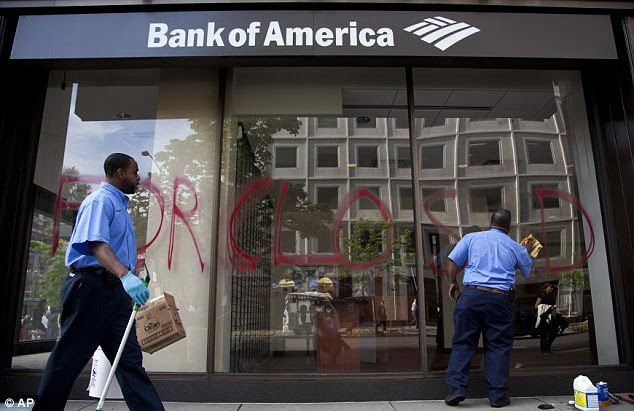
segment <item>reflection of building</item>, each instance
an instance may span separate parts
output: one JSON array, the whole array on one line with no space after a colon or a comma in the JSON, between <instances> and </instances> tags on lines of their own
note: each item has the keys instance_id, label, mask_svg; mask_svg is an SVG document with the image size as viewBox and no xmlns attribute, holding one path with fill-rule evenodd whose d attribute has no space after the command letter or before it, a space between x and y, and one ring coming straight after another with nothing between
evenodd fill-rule
<instances>
[{"instance_id":1,"label":"reflection of building","mask_svg":"<svg viewBox=\"0 0 634 411\"><path fill-rule=\"evenodd\" d=\"M352 193L361 189L368 190L387 207L394 221L394 234L399 235L406 229L413 230L413 201L411 181L409 142L407 125L394 118L370 118L304 117L298 119L302 125L297 136L282 132L275 135L270 150L273 154L273 159L269 172L274 180L300 185L312 203L326 206L334 213L346 206L343 201ZM283 228L281 243L282 252L292 254L333 254L332 234L329 229L304 239L299 232ZM407 285L414 288L412 272L403 260L403 267L397 270L406 281L394 282L393 273L385 270L374 270L374 276L382 276L380 283L384 290L374 290L375 282L371 283L372 291L357 289L343 294L348 295L408 295ZM353 232L353 225L359 220L380 222L384 220L377 206L367 197L361 197L350 205L342 221L339 236L345 241ZM336 278L341 267L334 265L326 270ZM400 312L402 322L407 320L407 311ZM400 163L395 153L400 149Z\"/></svg>"},{"instance_id":2,"label":"reflection of building","mask_svg":"<svg viewBox=\"0 0 634 411\"><path fill-rule=\"evenodd\" d=\"M429 204L429 211L440 223L460 237L469 232L488 229L491 211L500 208L510 208L514 217L512 237L518 241L531 232L547 247L536 261L534 272L528 279L518 276L517 309L531 309L540 284L549 281L557 281L557 277L547 273L546 254L552 267L575 264L585 248L578 220L578 210L569 202L553 196L543 197L541 205L536 189L549 189L575 197L574 159L570 157L571 150L562 115L556 115L553 94L544 93L544 98L534 105L534 111L525 105L520 116L534 120L502 118L489 119L447 118L443 120L423 118L417 119L417 138L421 169L419 186L423 202L436 193L445 192L446 196ZM302 186L312 203L327 205L335 212L347 195L357 189L368 189L386 204L393 215L397 233L404 228L413 228L413 199L411 181L411 163L407 123L395 118L369 118L306 117L297 119L302 125L297 136L282 132L275 135L270 150L273 156L269 172L275 180L291 182ZM449 248L456 240L433 224L429 216L423 213L423 230L426 294L428 320L434 319L434 307L443 296L441 280L429 264L445 267ZM292 254L332 253L331 236L327 231L320 237L302 238L299 232L282 230L282 251ZM376 206L364 198L352 205L345 217L341 235L345 236L358 218L381 219ZM571 298L570 294L561 307L569 316L581 316L581 312L568 313ZM545 236L541 229L542 205L544 213ZM498 104L497 112L507 111L502 104ZM334 265L331 269L336 276L339 267ZM438 125L427 127L427 120ZM407 295L407 290L403 290L395 294ZM449 322L445 328L451 332Z\"/></svg>"}]
</instances>

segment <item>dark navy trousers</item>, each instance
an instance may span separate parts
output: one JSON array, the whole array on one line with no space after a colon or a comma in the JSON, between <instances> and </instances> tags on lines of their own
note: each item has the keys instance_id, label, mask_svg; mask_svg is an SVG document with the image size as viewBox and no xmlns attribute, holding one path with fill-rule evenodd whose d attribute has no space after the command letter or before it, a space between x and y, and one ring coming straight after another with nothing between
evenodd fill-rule
<instances>
[{"instance_id":1,"label":"dark navy trousers","mask_svg":"<svg viewBox=\"0 0 634 411\"><path fill-rule=\"evenodd\" d=\"M98 274L84 271L68 275L62 286L61 293L62 310L61 315L61 336L49 358L38 391L38 399L33 410L63 410L74 382L99 345L112 364L120 344L132 311L131 300L119 280L109 284ZM133 325L115 374L129 409L143 411L165 410L142 364L142 355Z\"/></svg>"},{"instance_id":2,"label":"dark navy trousers","mask_svg":"<svg viewBox=\"0 0 634 411\"><path fill-rule=\"evenodd\" d=\"M458 298L453 316L455 331L452 341L452 350L447 372L446 379L452 394L461 394L466 396L468 387L468 374L471 361L478 346L480 333L483 337L484 351L484 374L488 384L487 395L492 403L502 401L508 394L508 387L510 355L514 338L514 330L515 310L507 295L465 288Z\"/></svg>"}]
</instances>

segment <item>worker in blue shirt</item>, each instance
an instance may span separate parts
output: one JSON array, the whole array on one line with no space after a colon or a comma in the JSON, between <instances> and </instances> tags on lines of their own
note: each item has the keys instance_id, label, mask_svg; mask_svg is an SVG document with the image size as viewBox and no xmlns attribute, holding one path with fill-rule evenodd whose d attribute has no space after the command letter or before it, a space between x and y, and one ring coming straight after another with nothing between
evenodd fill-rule
<instances>
[{"instance_id":1,"label":"worker in blue shirt","mask_svg":"<svg viewBox=\"0 0 634 411\"><path fill-rule=\"evenodd\" d=\"M492 407L502 407L510 404L508 393L509 364L514 335L515 308L513 304L516 268L525 276L529 275L533 265L533 261L529 254L531 245L522 246L508 236L511 226L511 211L504 209L498 209L492 214L490 227L488 231L467 234L457 244L448 257L449 297L453 300L459 292L454 313L454 335L452 341L452 350L446 377L451 392L444 401L453 407L464 400L467 392L469 367L482 332L484 347L484 374L488 384L487 395ZM465 264L463 281L465 289L461 294L456 278L458 268Z\"/></svg>"},{"instance_id":2,"label":"worker in blue shirt","mask_svg":"<svg viewBox=\"0 0 634 411\"><path fill-rule=\"evenodd\" d=\"M79 208L75 226L71 236L66 254L66 264L70 269L61 289L61 336L49 358L38 391L38 398L33 410L63 410L75 380L99 345L112 364L122 339L132 310L132 300L142 306L149 299L149 292L144 284L133 272L136 266L136 243L132 221L127 212L128 194L134 194L140 182L137 162L127 154L115 153L108 156L103 164L107 182L101 183L101 188L85 198ZM129 410L165 410L142 364L142 354L137 341L135 327L132 327L116 372L116 376Z\"/></svg>"}]
</instances>

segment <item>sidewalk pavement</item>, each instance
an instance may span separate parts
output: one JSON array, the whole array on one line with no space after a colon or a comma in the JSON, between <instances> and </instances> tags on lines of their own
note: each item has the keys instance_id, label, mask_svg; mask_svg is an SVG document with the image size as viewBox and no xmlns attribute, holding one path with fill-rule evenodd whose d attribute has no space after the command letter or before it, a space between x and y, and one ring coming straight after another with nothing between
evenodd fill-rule
<instances>
[{"instance_id":1,"label":"sidewalk pavement","mask_svg":"<svg viewBox=\"0 0 634 411\"><path fill-rule=\"evenodd\" d=\"M467 399L456 407L447 406L442 400L400 401L366 402L310 403L204 403L164 402L167 411L197 411L201 410L220 411L346 411L384 411L457 410L493 410L487 399ZM508 410L537 410L539 405L543 403L553 404L555 410L575 410L574 406L567 403L575 398L571 396L517 397L511 398L511 404L503 409ZM68 411L91 410L96 410L97 401L69 401L65 409ZM111 400L106 402L103 411L123 411L128 409L124 402ZM623 402L619 404L610 406L609 410L614 411L634 410L634 405ZM0 410L11 409L0 403Z\"/></svg>"}]
</instances>

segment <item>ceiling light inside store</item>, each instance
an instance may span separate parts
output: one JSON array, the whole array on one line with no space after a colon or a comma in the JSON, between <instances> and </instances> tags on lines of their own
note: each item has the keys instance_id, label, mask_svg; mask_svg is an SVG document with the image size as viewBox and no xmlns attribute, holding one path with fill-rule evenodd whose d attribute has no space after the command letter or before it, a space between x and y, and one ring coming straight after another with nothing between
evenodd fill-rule
<instances>
[{"instance_id":1,"label":"ceiling light inside store","mask_svg":"<svg viewBox=\"0 0 634 411\"><path fill-rule=\"evenodd\" d=\"M458 164L457 167L460 168L467 168L468 166L468 164Z\"/></svg>"},{"instance_id":2,"label":"ceiling light inside store","mask_svg":"<svg viewBox=\"0 0 634 411\"><path fill-rule=\"evenodd\" d=\"M354 168L358 165L355 163L350 163L346 165L348 166L346 167L353 168Z\"/></svg>"}]
</instances>

